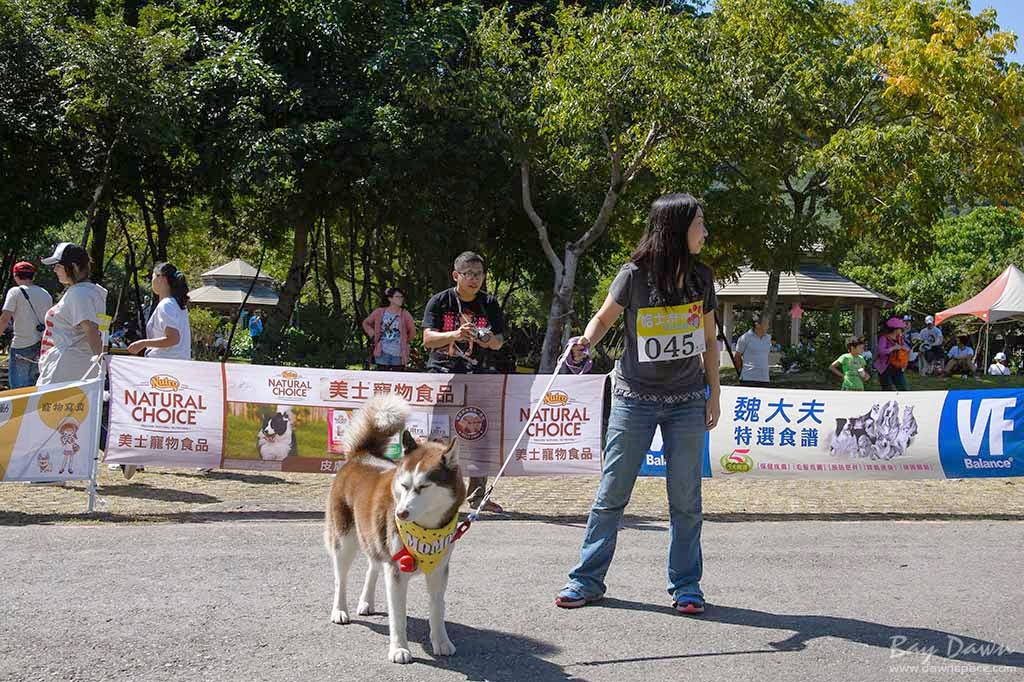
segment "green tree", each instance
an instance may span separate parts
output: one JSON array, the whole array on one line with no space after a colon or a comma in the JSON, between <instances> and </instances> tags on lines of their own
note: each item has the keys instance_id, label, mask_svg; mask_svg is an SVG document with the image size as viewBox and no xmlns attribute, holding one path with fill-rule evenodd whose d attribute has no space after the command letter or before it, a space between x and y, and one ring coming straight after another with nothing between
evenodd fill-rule
<instances>
[{"instance_id":1,"label":"green tree","mask_svg":"<svg viewBox=\"0 0 1024 682\"><path fill-rule=\"evenodd\" d=\"M76 198L68 189L68 177L74 165L77 142L60 131L60 104L62 96L59 80L48 70L55 60L48 33L51 23L51 16L40 3L0 0L0 210L4 223L0 236L0 253L4 258L3 268L5 275L9 268L9 261L25 248L49 226L61 223L70 218L77 206Z\"/></svg>"},{"instance_id":2,"label":"green tree","mask_svg":"<svg viewBox=\"0 0 1024 682\"><path fill-rule=\"evenodd\" d=\"M731 103L721 119L712 156L718 159L709 193L712 211L755 267L771 272L765 313L773 314L781 272L793 270L803 252L851 233L895 254L920 249L930 227L950 205L972 204L978 196L1002 200L1012 195L1024 167L1024 136L1020 123L1024 114L1024 87L1019 66L1006 63L1005 56L1013 45L1013 35L1000 31L990 10L973 16L964 0L857 0L850 5L830 0L720 0L709 22L715 54L712 62L721 73L709 85L722 84L719 101Z\"/></svg>"},{"instance_id":3,"label":"green tree","mask_svg":"<svg viewBox=\"0 0 1024 682\"><path fill-rule=\"evenodd\" d=\"M943 219L931 227L924 249L913 257L891 258L870 241L863 241L853 245L841 267L843 273L872 288L885 293L897 301L898 311L931 314L957 304L977 294L1009 265L1024 263L1024 213L1016 208L981 207L962 215Z\"/></svg>"},{"instance_id":4,"label":"green tree","mask_svg":"<svg viewBox=\"0 0 1024 682\"><path fill-rule=\"evenodd\" d=\"M548 28L534 21L535 12L511 16L506 8L488 11L478 33L481 62L481 95L498 128L508 139L510 155L518 171L522 208L530 220L552 272L552 292L542 353L541 371L552 371L569 329L567 323L573 312L578 269L583 255L610 229L620 200L670 139L696 139L704 125L697 106L702 80L701 39L692 15L659 8L646 10L626 5L589 14L580 7L560 7ZM558 219L567 217L536 203L537 186L547 183L570 188L590 203L585 224L559 224Z\"/></svg>"}]
</instances>

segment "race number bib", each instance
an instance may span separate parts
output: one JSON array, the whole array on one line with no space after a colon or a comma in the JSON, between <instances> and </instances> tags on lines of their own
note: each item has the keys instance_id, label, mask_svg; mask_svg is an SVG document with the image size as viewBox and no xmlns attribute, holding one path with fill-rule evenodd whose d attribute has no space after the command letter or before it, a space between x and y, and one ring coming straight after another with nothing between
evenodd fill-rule
<instances>
[{"instance_id":1,"label":"race number bib","mask_svg":"<svg viewBox=\"0 0 1024 682\"><path fill-rule=\"evenodd\" d=\"M638 310L636 324L639 362L671 361L696 356L706 350L704 326L703 303L698 301L677 306L642 308Z\"/></svg>"}]
</instances>

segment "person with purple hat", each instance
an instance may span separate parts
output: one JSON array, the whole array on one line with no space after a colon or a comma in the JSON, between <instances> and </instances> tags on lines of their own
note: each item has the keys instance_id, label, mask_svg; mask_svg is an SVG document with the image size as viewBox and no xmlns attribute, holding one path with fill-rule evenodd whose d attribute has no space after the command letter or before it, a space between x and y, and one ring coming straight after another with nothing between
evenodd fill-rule
<instances>
[{"instance_id":1,"label":"person with purple hat","mask_svg":"<svg viewBox=\"0 0 1024 682\"><path fill-rule=\"evenodd\" d=\"M45 290L33 283L36 272L35 266L31 262L21 261L13 265L12 272L15 285L7 292L0 315L0 330L4 330L13 319L13 337L9 356L8 375L9 388L14 389L35 385L39 373L38 366L41 341L45 328L44 318L53 303L51 295Z\"/></svg>"},{"instance_id":2,"label":"person with purple hat","mask_svg":"<svg viewBox=\"0 0 1024 682\"><path fill-rule=\"evenodd\" d=\"M878 339L877 352L874 362L874 366L879 375L879 379L882 389L887 391L896 390L904 391L908 390L905 374L905 370L909 362L910 347L902 336L908 324L898 317L890 317L885 323L883 330Z\"/></svg>"},{"instance_id":3,"label":"person with purple hat","mask_svg":"<svg viewBox=\"0 0 1024 682\"><path fill-rule=\"evenodd\" d=\"M91 260L85 248L73 243L64 242L57 244L51 257L42 259L42 263L52 267L60 283L66 287L61 300L46 312L39 364L39 375L37 386L82 380L90 374L98 373L98 367L93 367L93 357L102 353L102 337L99 327L99 316L105 313L107 290L90 281Z\"/></svg>"}]
</instances>

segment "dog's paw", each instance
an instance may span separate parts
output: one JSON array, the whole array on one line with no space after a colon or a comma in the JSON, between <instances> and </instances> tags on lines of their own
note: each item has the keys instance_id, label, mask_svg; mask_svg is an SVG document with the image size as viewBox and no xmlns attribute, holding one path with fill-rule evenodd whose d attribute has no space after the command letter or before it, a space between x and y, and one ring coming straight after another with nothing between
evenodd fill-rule
<instances>
[{"instance_id":1,"label":"dog's paw","mask_svg":"<svg viewBox=\"0 0 1024 682\"><path fill-rule=\"evenodd\" d=\"M456 648L449 638L447 637L439 641L432 640L431 643L434 656L450 656L456 654Z\"/></svg>"},{"instance_id":2,"label":"dog's paw","mask_svg":"<svg viewBox=\"0 0 1024 682\"><path fill-rule=\"evenodd\" d=\"M333 609L330 618L331 622L337 624L346 625L350 623L350 617L346 611L339 609Z\"/></svg>"},{"instance_id":3,"label":"dog's paw","mask_svg":"<svg viewBox=\"0 0 1024 682\"><path fill-rule=\"evenodd\" d=\"M389 659L392 663L407 664L412 661L412 657L411 653L407 648L394 648L389 649Z\"/></svg>"},{"instance_id":4,"label":"dog's paw","mask_svg":"<svg viewBox=\"0 0 1024 682\"><path fill-rule=\"evenodd\" d=\"M360 602L357 608L357 614L363 616L371 615L375 613L374 605L366 602Z\"/></svg>"}]
</instances>

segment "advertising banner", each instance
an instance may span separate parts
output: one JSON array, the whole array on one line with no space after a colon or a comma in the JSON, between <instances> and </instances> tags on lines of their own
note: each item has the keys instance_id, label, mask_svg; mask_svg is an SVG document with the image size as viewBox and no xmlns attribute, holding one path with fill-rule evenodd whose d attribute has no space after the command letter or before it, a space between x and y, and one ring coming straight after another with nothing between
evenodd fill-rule
<instances>
[{"instance_id":1,"label":"advertising banner","mask_svg":"<svg viewBox=\"0 0 1024 682\"><path fill-rule=\"evenodd\" d=\"M558 389L541 396L547 376L417 374L192 362L121 357L110 359L111 419L107 461L170 466L333 473L344 464L343 433L354 413L376 394L394 394L408 401L412 410L406 426L416 439L458 440L461 466L467 475L494 475L523 427L534 399L544 403L506 472L515 475L595 474L600 472L601 420L604 396L604 375L559 378ZM387 455L402 455L397 436Z\"/></svg>"},{"instance_id":2,"label":"advertising banner","mask_svg":"<svg viewBox=\"0 0 1024 682\"><path fill-rule=\"evenodd\" d=\"M18 481L49 482L90 479L96 452L98 416L101 409L102 380L96 379L88 382L75 382L44 387L32 387L0 392L0 481Z\"/></svg>"},{"instance_id":3,"label":"advertising banner","mask_svg":"<svg viewBox=\"0 0 1024 682\"><path fill-rule=\"evenodd\" d=\"M940 407L946 392L879 392L780 390L729 386L722 389L722 417L718 427L710 433L709 456L713 477L761 477L781 479L927 479L945 477L938 451Z\"/></svg>"},{"instance_id":4,"label":"advertising banner","mask_svg":"<svg viewBox=\"0 0 1024 682\"><path fill-rule=\"evenodd\" d=\"M560 376L546 396L541 394L549 377L542 375L458 375L373 372L210 363L117 357L110 361L111 406L107 461L186 467L203 467L332 473L346 460L342 436L356 410L382 392L400 396L412 406L407 428L418 439L456 439L466 475L494 475L509 454L508 475L600 474L606 376ZM1011 389L965 391L867 392L819 391L727 386L722 388L720 424L705 437L704 475L722 478L817 479L913 479L1024 476L1024 391ZM665 467L660 435L656 433L640 474L663 477ZM542 404L521 443L509 453L537 401ZM396 437L387 456L401 457L401 448Z\"/></svg>"},{"instance_id":5,"label":"advertising banner","mask_svg":"<svg viewBox=\"0 0 1024 682\"><path fill-rule=\"evenodd\" d=\"M532 406L539 400L542 404L520 443L512 454L513 461L507 466L506 475L596 474L601 470L602 419L605 375L579 376L566 375L558 379L547 395L542 395L548 376L509 375L505 391L504 431L502 453L510 449L529 418Z\"/></svg>"},{"instance_id":6,"label":"advertising banner","mask_svg":"<svg viewBox=\"0 0 1024 682\"><path fill-rule=\"evenodd\" d=\"M224 407L223 375L219 364L187 361L114 356L109 363L110 395L110 419L105 462L159 465L171 467L213 468L220 467L223 447Z\"/></svg>"}]
</instances>

